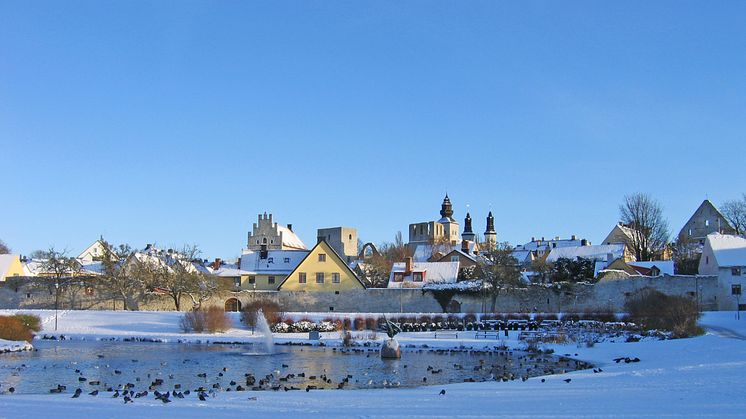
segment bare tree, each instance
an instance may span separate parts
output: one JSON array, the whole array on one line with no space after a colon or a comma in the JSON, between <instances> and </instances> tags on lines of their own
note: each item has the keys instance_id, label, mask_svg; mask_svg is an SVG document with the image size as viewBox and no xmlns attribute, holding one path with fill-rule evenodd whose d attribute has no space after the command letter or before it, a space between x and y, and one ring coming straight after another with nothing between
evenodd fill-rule
<instances>
[{"instance_id":1,"label":"bare tree","mask_svg":"<svg viewBox=\"0 0 746 419\"><path fill-rule=\"evenodd\" d=\"M139 307L139 303L147 297L148 286L145 280L141 274L139 265L136 260L135 253L129 245L121 244L115 247L110 245L104 241L104 253L102 259L102 272L98 282L99 287L115 301L120 300L123 304L124 310L137 310Z\"/></svg>"},{"instance_id":2,"label":"bare tree","mask_svg":"<svg viewBox=\"0 0 746 419\"><path fill-rule=\"evenodd\" d=\"M59 309L60 297L64 294L69 294L71 301L71 306L75 304L80 289L85 286L78 284L83 278L75 278L80 276L81 266L77 260L73 257L67 256L67 250L58 251L53 246L46 250L39 250L32 252L33 258L39 265L41 271L39 279L35 281L35 285L46 288L50 293L55 295L55 310Z\"/></svg>"},{"instance_id":3,"label":"bare tree","mask_svg":"<svg viewBox=\"0 0 746 419\"><path fill-rule=\"evenodd\" d=\"M628 245L638 261L646 261L662 254L668 242L669 234L668 223L663 217L662 207L657 200L646 194L639 193L624 196L624 201L619 208L621 221L631 228L631 236Z\"/></svg>"},{"instance_id":4,"label":"bare tree","mask_svg":"<svg viewBox=\"0 0 746 419\"><path fill-rule=\"evenodd\" d=\"M192 309L199 309L201 305L217 293L230 288L228 283L215 276L200 272L194 265L198 256L201 252L197 245L186 245L178 252L169 252L164 255L153 256L140 261L139 268L140 275L145 278L150 287L158 293L168 295L172 300L177 311L182 309L182 298L188 296L192 302Z\"/></svg>"},{"instance_id":5,"label":"bare tree","mask_svg":"<svg viewBox=\"0 0 746 419\"><path fill-rule=\"evenodd\" d=\"M723 215L736 231L734 232L738 235L744 234L746 230L746 194L743 195L741 200L732 200L724 202L721 207L721 211Z\"/></svg>"},{"instance_id":6,"label":"bare tree","mask_svg":"<svg viewBox=\"0 0 746 419\"><path fill-rule=\"evenodd\" d=\"M521 274L518 266L518 262L512 255L513 248L506 242L496 244L496 248L483 255L479 264L486 292L490 294L491 298L491 311L495 311L497 298L502 290L514 288L521 284Z\"/></svg>"},{"instance_id":7,"label":"bare tree","mask_svg":"<svg viewBox=\"0 0 746 419\"><path fill-rule=\"evenodd\" d=\"M6 243L1 240L0 241L0 254L9 254L11 253L11 249L6 245Z\"/></svg>"}]
</instances>

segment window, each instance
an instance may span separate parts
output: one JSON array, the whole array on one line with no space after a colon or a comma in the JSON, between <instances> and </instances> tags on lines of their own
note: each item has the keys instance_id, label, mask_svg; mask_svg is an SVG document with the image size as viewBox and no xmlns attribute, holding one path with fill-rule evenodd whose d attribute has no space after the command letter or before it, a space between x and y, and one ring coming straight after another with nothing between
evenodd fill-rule
<instances>
[{"instance_id":1,"label":"window","mask_svg":"<svg viewBox=\"0 0 746 419\"><path fill-rule=\"evenodd\" d=\"M402 282L403 280L403 273L401 272L397 272L395 273L394 274L394 282Z\"/></svg>"},{"instance_id":2,"label":"window","mask_svg":"<svg viewBox=\"0 0 746 419\"><path fill-rule=\"evenodd\" d=\"M709 256L706 256L706 264L709 264Z\"/></svg>"},{"instance_id":3,"label":"window","mask_svg":"<svg viewBox=\"0 0 746 419\"><path fill-rule=\"evenodd\" d=\"M240 276L239 278L235 278L234 283L234 284L236 287L240 287L241 283L241 281Z\"/></svg>"},{"instance_id":4,"label":"window","mask_svg":"<svg viewBox=\"0 0 746 419\"><path fill-rule=\"evenodd\" d=\"M413 282L422 282L423 280L423 272L414 272L413 275Z\"/></svg>"},{"instance_id":5,"label":"window","mask_svg":"<svg viewBox=\"0 0 746 419\"><path fill-rule=\"evenodd\" d=\"M265 237L263 238L262 239L262 243L265 244L267 243L267 238Z\"/></svg>"},{"instance_id":6,"label":"window","mask_svg":"<svg viewBox=\"0 0 746 419\"><path fill-rule=\"evenodd\" d=\"M739 284L732 284L732 289L731 287L732 295L736 295L740 296L741 294L741 285Z\"/></svg>"},{"instance_id":7,"label":"window","mask_svg":"<svg viewBox=\"0 0 746 419\"><path fill-rule=\"evenodd\" d=\"M283 260L284 263L290 263L290 259L289 257L285 257Z\"/></svg>"},{"instance_id":8,"label":"window","mask_svg":"<svg viewBox=\"0 0 746 419\"><path fill-rule=\"evenodd\" d=\"M740 276L741 274L741 268L739 267L733 267L732 269L731 267L731 272L732 276Z\"/></svg>"},{"instance_id":9,"label":"window","mask_svg":"<svg viewBox=\"0 0 746 419\"><path fill-rule=\"evenodd\" d=\"M307 281L307 277L305 272L300 272L298 275L298 282L301 283L305 284Z\"/></svg>"},{"instance_id":10,"label":"window","mask_svg":"<svg viewBox=\"0 0 746 419\"><path fill-rule=\"evenodd\" d=\"M318 261L321 262L325 262L326 260L326 254L321 253L319 254L318 255Z\"/></svg>"},{"instance_id":11,"label":"window","mask_svg":"<svg viewBox=\"0 0 746 419\"><path fill-rule=\"evenodd\" d=\"M273 257L269 257L268 259L268 263L273 263Z\"/></svg>"},{"instance_id":12,"label":"window","mask_svg":"<svg viewBox=\"0 0 746 419\"><path fill-rule=\"evenodd\" d=\"M249 276L248 279L249 284L255 284L256 282L256 277L252 275L253 276Z\"/></svg>"},{"instance_id":13,"label":"window","mask_svg":"<svg viewBox=\"0 0 746 419\"><path fill-rule=\"evenodd\" d=\"M709 219L707 220L705 220L705 226L708 227L709 227L710 224Z\"/></svg>"},{"instance_id":14,"label":"window","mask_svg":"<svg viewBox=\"0 0 746 419\"><path fill-rule=\"evenodd\" d=\"M316 273L316 283L322 284L323 282L324 284L324 273L322 272L320 273Z\"/></svg>"},{"instance_id":15,"label":"window","mask_svg":"<svg viewBox=\"0 0 746 419\"><path fill-rule=\"evenodd\" d=\"M340 274L338 273L332 273L332 283L340 283Z\"/></svg>"},{"instance_id":16,"label":"window","mask_svg":"<svg viewBox=\"0 0 746 419\"><path fill-rule=\"evenodd\" d=\"M459 262L459 258L458 255L455 255L451 256L451 262Z\"/></svg>"},{"instance_id":17,"label":"window","mask_svg":"<svg viewBox=\"0 0 746 419\"><path fill-rule=\"evenodd\" d=\"M275 276L269 276L268 279L268 284L274 284L275 282Z\"/></svg>"}]
</instances>

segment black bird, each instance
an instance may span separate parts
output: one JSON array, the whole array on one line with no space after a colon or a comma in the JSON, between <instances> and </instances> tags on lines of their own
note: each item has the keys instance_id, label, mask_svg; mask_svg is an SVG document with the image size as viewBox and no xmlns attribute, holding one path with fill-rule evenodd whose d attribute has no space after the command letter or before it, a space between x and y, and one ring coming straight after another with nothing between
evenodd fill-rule
<instances>
[{"instance_id":1,"label":"black bird","mask_svg":"<svg viewBox=\"0 0 746 419\"><path fill-rule=\"evenodd\" d=\"M114 394L113 394L112 398L118 398L120 396L119 391L120 390L115 390Z\"/></svg>"},{"instance_id":2,"label":"black bird","mask_svg":"<svg viewBox=\"0 0 746 419\"><path fill-rule=\"evenodd\" d=\"M565 381L563 382L570 383L571 381L571 379L569 378L562 381Z\"/></svg>"},{"instance_id":3,"label":"black bird","mask_svg":"<svg viewBox=\"0 0 746 419\"><path fill-rule=\"evenodd\" d=\"M208 400L207 399L206 395L203 393L199 393L199 400L204 401Z\"/></svg>"},{"instance_id":4,"label":"black bird","mask_svg":"<svg viewBox=\"0 0 746 419\"><path fill-rule=\"evenodd\" d=\"M123 400L124 400L124 404L131 403L134 401L128 396L125 396Z\"/></svg>"},{"instance_id":5,"label":"black bird","mask_svg":"<svg viewBox=\"0 0 746 419\"><path fill-rule=\"evenodd\" d=\"M75 392L73 396L71 397L73 398L77 398L81 395L82 391L79 387Z\"/></svg>"},{"instance_id":6,"label":"black bird","mask_svg":"<svg viewBox=\"0 0 746 419\"><path fill-rule=\"evenodd\" d=\"M99 392L99 390L95 390L91 392L88 394L92 396L97 396Z\"/></svg>"},{"instance_id":7,"label":"black bird","mask_svg":"<svg viewBox=\"0 0 746 419\"><path fill-rule=\"evenodd\" d=\"M15 392L15 388L13 387L9 387L8 392L12 394L13 393Z\"/></svg>"},{"instance_id":8,"label":"black bird","mask_svg":"<svg viewBox=\"0 0 746 419\"><path fill-rule=\"evenodd\" d=\"M444 389L442 389L439 394L440 395L444 395L446 394L446 390Z\"/></svg>"}]
</instances>

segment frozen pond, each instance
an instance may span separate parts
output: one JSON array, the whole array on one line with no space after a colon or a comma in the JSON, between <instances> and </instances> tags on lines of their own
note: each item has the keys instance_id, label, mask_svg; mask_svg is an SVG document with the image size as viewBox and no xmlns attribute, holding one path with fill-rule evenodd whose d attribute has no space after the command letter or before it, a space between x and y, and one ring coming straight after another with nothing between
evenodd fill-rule
<instances>
[{"instance_id":1,"label":"frozen pond","mask_svg":"<svg viewBox=\"0 0 746 419\"><path fill-rule=\"evenodd\" d=\"M34 341L37 351L0 354L0 393L7 393L12 386L17 394L46 394L59 385L66 386L65 394L80 388L86 393L97 389L103 393L108 389L117 389L130 383L135 391L154 390L162 391L206 389L220 391L252 390L304 390L308 387L322 389L337 389L344 380L344 389L403 387L510 378L518 379L588 367L566 358L515 351L488 351L405 349L401 360L380 360L377 347L344 348L276 345L274 355L255 354L256 350L251 344L239 345L86 341Z\"/></svg>"}]
</instances>

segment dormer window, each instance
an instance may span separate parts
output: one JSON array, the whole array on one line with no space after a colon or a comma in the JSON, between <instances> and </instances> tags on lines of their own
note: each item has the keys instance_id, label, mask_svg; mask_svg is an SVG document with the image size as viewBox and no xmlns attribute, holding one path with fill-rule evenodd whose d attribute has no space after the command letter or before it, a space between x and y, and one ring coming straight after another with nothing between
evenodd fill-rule
<instances>
[{"instance_id":1,"label":"dormer window","mask_svg":"<svg viewBox=\"0 0 746 419\"><path fill-rule=\"evenodd\" d=\"M290 263L290 259L289 257L285 257L283 260L283 262L287 264L288 263Z\"/></svg>"},{"instance_id":2,"label":"dormer window","mask_svg":"<svg viewBox=\"0 0 746 419\"><path fill-rule=\"evenodd\" d=\"M273 257L269 257L268 259L268 263L273 263Z\"/></svg>"}]
</instances>

